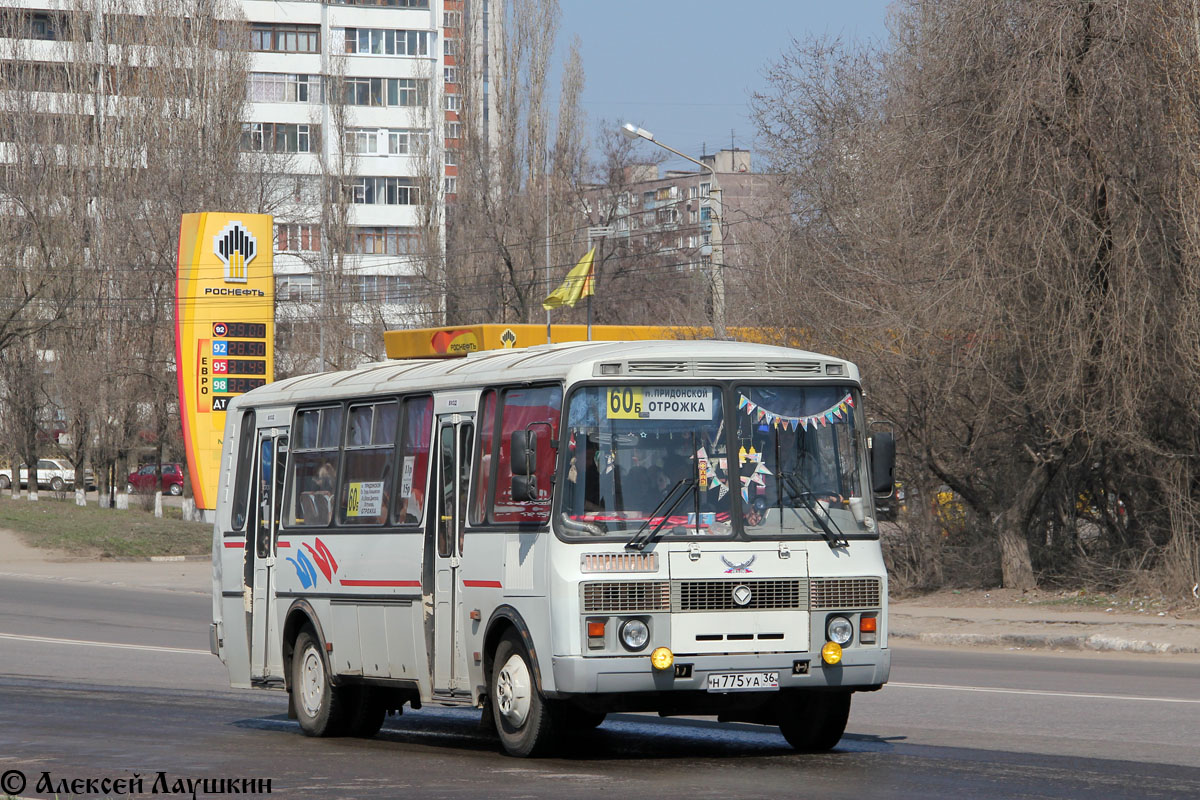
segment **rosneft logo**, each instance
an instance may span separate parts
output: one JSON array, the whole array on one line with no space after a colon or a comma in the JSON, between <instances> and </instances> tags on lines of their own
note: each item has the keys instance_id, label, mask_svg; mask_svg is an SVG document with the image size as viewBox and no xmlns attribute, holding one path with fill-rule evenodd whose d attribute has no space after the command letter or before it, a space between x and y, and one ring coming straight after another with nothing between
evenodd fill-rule
<instances>
[{"instance_id":1,"label":"rosneft logo","mask_svg":"<svg viewBox=\"0 0 1200 800\"><path fill-rule=\"evenodd\" d=\"M239 221L231 221L223 230L214 237L214 252L223 263L225 268L224 279L225 283L248 283L248 265L257 255L257 240Z\"/></svg>"},{"instance_id":2,"label":"rosneft logo","mask_svg":"<svg viewBox=\"0 0 1200 800\"><path fill-rule=\"evenodd\" d=\"M433 335L431 342L434 352L440 355L462 355L480 350L479 344L474 332L467 330L457 330L455 331L439 331Z\"/></svg>"}]
</instances>

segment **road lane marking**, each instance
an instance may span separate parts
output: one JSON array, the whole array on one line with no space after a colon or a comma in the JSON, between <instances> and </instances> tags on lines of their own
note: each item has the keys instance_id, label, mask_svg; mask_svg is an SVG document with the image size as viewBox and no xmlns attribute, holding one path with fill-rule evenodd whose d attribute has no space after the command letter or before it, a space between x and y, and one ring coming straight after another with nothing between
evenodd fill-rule
<instances>
[{"instance_id":1,"label":"road lane marking","mask_svg":"<svg viewBox=\"0 0 1200 800\"><path fill-rule=\"evenodd\" d=\"M911 683L888 682L889 687L944 690L970 692L1025 695L1087 699L1146 701L1182 704L1200 704L1200 699L1156 697L1066 692L1059 692L1043 690L1018 689Z\"/></svg>"},{"instance_id":2,"label":"road lane marking","mask_svg":"<svg viewBox=\"0 0 1200 800\"><path fill-rule=\"evenodd\" d=\"M203 650L107 642L46 637L0 633L0 639L51 644L59 644L137 650L142 651L186 654L211 656L210 650Z\"/></svg>"}]
</instances>

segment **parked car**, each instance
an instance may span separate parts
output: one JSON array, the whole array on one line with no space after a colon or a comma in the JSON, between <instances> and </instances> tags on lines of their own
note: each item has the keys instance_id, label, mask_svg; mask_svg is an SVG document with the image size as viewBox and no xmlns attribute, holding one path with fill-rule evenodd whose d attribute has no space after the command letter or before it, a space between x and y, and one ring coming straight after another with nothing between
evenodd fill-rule
<instances>
[{"instance_id":1,"label":"parked car","mask_svg":"<svg viewBox=\"0 0 1200 800\"><path fill-rule=\"evenodd\" d=\"M38 460L37 469L38 488L48 488L57 492L75 485L76 473L70 463L62 459L48 458ZM11 469L2 469L0 473L0 490L6 490L12 487ZM87 490L95 487L94 472L87 468L84 472L84 485ZM22 464L19 468L20 487L26 487L29 481L28 468Z\"/></svg>"},{"instance_id":2,"label":"parked car","mask_svg":"<svg viewBox=\"0 0 1200 800\"><path fill-rule=\"evenodd\" d=\"M183 492L184 472L182 465L178 463L162 463L162 469L161 488L163 492L178 497ZM156 464L148 464L129 474L126 488L128 492L153 492L155 488L155 482Z\"/></svg>"}]
</instances>

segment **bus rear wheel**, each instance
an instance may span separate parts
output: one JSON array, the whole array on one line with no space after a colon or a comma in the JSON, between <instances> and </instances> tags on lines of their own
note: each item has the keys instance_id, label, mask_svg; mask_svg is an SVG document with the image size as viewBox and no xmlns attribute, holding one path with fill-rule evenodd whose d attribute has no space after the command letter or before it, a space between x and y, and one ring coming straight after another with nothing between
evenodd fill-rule
<instances>
[{"instance_id":1,"label":"bus rear wheel","mask_svg":"<svg viewBox=\"0 0 1200 800\"><path fill-rule=\"evenodd\" d=\"M498 734L505 751L512 756L525 757L545 754L550 748L554 732L553 717L546 701L541 695L536 684L530 658L524 645L516 633L511 631L501 639L494 656L492 672L489 679L489 697Z\"/></svg>"},{"instance_id":2,"label":"bus rear wheel","mask_svg":"<svg viewBox=\"0 0 1200 800\"><path fill-rule=\"evenodd\" d=\"M297 639L292 660L292 676L291 689L293 693L294 707L301 730L307 735L317 737L339 736L345 732L352 711L351 702L345 687L332 686L329 667L316 636L309 629L301 632Z\"/></svg>"},{"instance_id":3,"label":"bus rear wheel","mask_svg":"<svg viewBox=\"0 0 1200 800\"><path fill-rule=\"evenodd\" d=\"M793 748L802 752L824 752L832 749L841 739L847 724L851 701L851 692L815 692L795 696L792 702L785 704L780 714L779 725L781 733Z\"/></svg>"}]
</instances>

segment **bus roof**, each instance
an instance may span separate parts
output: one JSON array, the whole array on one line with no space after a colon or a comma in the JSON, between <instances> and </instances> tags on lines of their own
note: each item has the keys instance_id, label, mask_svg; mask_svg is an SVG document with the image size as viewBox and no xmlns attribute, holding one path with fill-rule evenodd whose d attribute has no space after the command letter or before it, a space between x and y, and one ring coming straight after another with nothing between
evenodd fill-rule
<instances>
[{"instance_id":1,"label":"bus roof","mask_svg":"<svg viewBox=\"0 0 1200 800\"><path fill-rule=\"evenodd\" d=\"M833 378L858 383L858 368L843 359L785 347L729 341L659 340L655 341L592 341L473 352L461 358L411 359L371 363L351 370L297 376L272 383L234 399L237 406L306 402L345 397L498 384L604 377L627 381L631 378L668 379L757 377L790 378Z\"/></svg>"}]
</instances>

